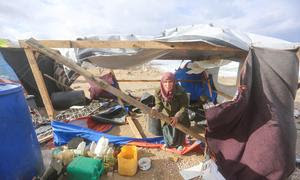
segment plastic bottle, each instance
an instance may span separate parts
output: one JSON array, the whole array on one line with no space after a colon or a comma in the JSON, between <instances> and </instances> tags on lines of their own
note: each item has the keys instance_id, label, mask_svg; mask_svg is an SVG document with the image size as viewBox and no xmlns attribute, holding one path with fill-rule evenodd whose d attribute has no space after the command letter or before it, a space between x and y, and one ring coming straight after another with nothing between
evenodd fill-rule
<instances>
[{"instance_id":1,"label":"plastic bottle","mask_svg":"<svg viewBox=\"0 0 300 180\"><path fill-rule=\"evenodd\" d=\"M94 153L95 154L96 145L97 145L93 140L90 146L90 152Z\"/></svg>"},{"instance_id":2,"label":"plastic bottle","mask_svg":"<svg viewBox=\"0 0 300 180\"><path fill-rule=\"evenodd\" d=\"M97 157L103 157L105 154L108 148L108 139L102 136L98 141L95 149L95 153Z\"/></svg>"},{"instance_id":3,"label":"plastic bottle","mask_svg":"<svg viewBox=\"0 0 300 180\"><path fill-rule=\"evenodd\" d=\"M84 142L81 142L78 146L76 150L78 151L74 152L77 154L78 152L78 155L82 155L84 152L86 146L86 142L82 141Z\"/></svg>"}]
</instances>

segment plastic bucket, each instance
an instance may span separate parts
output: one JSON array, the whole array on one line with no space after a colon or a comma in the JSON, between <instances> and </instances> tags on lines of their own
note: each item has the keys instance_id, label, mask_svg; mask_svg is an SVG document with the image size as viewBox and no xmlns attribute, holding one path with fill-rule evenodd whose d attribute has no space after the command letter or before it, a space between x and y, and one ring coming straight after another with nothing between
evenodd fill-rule
<instances>
[{"instance_id":1,"label":"plastic bucket","mask_svg":"<svg viewBox=\"0 0 300 180\"><path fill-rule=\"evenodd\" d=\"M136 174L137 170L137 165L138 167L137 160L137 147L135 146L129 146L126 145L121 148L121 152L118 155L118 173L121 175L128 176L132 176Z\"/></svg>"},{"instance_id":2,"label":"plastic bucket","mask_svg":"<svg viewBox=\"0 0 300 180\"><path fill-rule=\"evenodd\" d=\"M156 119L149 117L149 115L144 116L146 117L147 125L147 130L151 133L156 136L162 136L162 130L161 121L158 119Z\"/></svg>"}]
</instances>

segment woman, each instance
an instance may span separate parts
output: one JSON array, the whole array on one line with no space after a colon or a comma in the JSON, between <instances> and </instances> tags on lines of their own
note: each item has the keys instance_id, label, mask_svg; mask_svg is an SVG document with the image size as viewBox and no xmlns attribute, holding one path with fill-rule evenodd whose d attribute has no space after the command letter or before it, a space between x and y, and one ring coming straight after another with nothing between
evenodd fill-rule
<instances>
[{"instance_id":1,"label":"woman","mask_svg":"<svg viewBox=\"0 0 300 180\"><path fill-rule=\"evenodd\" d=\"M164 123L162 127L162 131L166 147L175 147L181 149L185 138L185 134L179 130L174 127L176 123L180 123L188 127L190 126L190 122L188 118L187 108L188 106L188 98L182 87L176 84L175 79L175 74L168 72L163 74L160 83L160 87L155 93L155 105L154 109L170 117L171 119L171 124Z\"/></svg>"}]
</instances>

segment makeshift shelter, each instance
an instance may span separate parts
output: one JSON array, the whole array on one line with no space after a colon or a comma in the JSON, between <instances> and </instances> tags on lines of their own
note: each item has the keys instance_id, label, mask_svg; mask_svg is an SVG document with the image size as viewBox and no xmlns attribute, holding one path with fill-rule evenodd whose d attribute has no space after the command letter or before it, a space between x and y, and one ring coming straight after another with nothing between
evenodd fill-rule
<instances>
[{"instance_id":1,"label":"makeshift shelter","mask_svg":"<svg viewBox=\"0 0 300 180\"><path fill-rule=\"evenodd\" d=\"M91 40L87 39L74 41L39 41L43 46L54 48L80 48L77 53L80 60L88 61L106 68L120 68L116 65L128 66L143 63L153 59L188 59L197 61L208 60L225 59L242 62L244 67L237 97L230 101L207 110L208 130L207 136L209 150L216 155L217 162L224 176L230 179L245 179L253 177L266 178L270 177L285 178L294 170L295 138L295 127L291 113L298 75L298 64L296 52L299 60L299 48L297 44L276 39L252 34L245 34L227 29L216 28L210 25L198 25L167 30L159 37L147 39L121 40ZM45 104L48 115L53 117L54 113L48 93L36 63L32 48L58 59L63 59L44 47L32 40L20 42L26 53ZM270 169L269 164L257 165L251 157L252 153L256 155L256 163L262 156L253 152L253 146L262 148L260 152L277 149L284 140L286 147L277 151L273 151L266 160L267 164L272 159L282 155L286 155L285 164L281 158ZM268 136L262 141L256 141L265 133L260 134L258 130L265 127L272 132L278 141L269 146L264 147L266 141L273 138ZM101 81L96 81L101 85L129 103L136 103ZM279 66L281 63L285 63L287 59L279 59L272 61L274 57L287 58L289 70ZM111 51L103 52L102 48L127 49L131 50L115 52ZM184 132L190 132L179 125L175 126ZM168 121L167 117L156 115L161 119ZM261 62L271 73L264 71ZM223 115L230 120L220 121ZM141 106L147 113L151 114L150 110ZM235 146L233 154L227 152ZM89 51L81 48L97 48ZM84 74L91 79L95 78L89 74ZM276 89L270 88L278 82ZM254 110L250 107L258 104ZM286 108L281 104L290 104ZM281 109L281 113L273 112ZM274 128L268 126L279 126ZM191 134L198 137L195 133ZM74 66L76 70L80 69ZM265 86L267 91L264 91Z\"/></svg>"}]
</instances>

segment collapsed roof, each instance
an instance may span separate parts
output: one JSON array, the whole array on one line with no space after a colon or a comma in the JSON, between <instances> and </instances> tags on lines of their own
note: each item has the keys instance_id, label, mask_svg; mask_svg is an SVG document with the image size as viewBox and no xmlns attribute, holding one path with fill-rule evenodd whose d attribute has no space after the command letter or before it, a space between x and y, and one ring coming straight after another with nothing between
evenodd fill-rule
<instances>
[{"instance_id":1,"label":"collapsed roof","mask_svg":"<svg viewBox=\"0 0 300 180\"><path fill-rule=\"evenodd\" d=\"M294 43L270 37L249 33L245 33L235 30L220 28L212 25L200 24L198 25L184 26L165 30L160 36L150 37L130 35L124 36L120 35L104 36L91 37L82 39L80 40L108 40L112 41L119 40L136 41L141 40L165 42L180 43L190 47L195 46L205 46L208 48L200 49L195 49L191 50L187 49L178 50L178 49L173 50L157 49L141 49L137 48L133 49L115 48L93 48L75 49L75 53L77 58L80 62L84 61L88 61L97 66L114 69L121 68L128 68L128 67L142 64L154 59L182 60L186 59L198 61L216 59L224 59L236 61L240 61L244 59L250 47L258 47L284 50L291 49L295 49L299 47L299 43ZM222 47L222 50L213 47Z\"/></svg>"}]
</instances>

